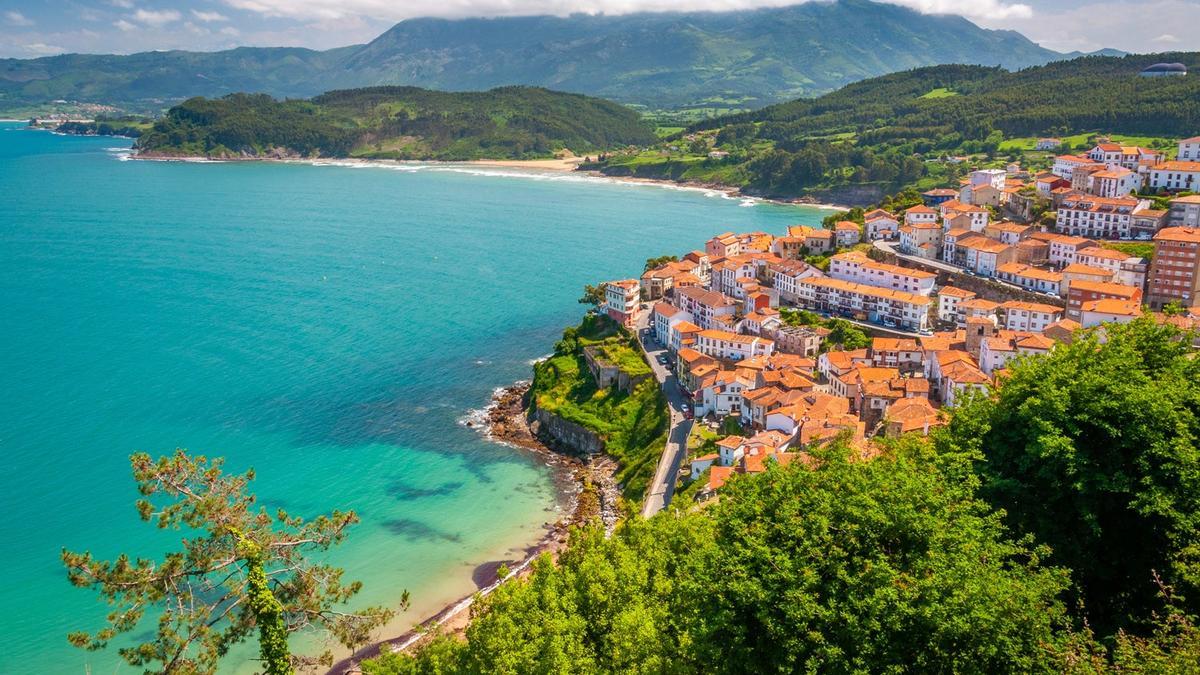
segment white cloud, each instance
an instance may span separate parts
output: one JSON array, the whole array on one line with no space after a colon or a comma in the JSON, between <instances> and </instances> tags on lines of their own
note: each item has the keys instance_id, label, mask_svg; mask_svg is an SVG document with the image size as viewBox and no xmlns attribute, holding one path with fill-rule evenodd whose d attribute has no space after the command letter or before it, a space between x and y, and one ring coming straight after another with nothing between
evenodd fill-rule
<instances>
[{"instance_id":1,"label":"white cloud","mask_svg":"<svg viewBox=\"0 0 1200 675\"><path fill-rule=\"evenodd\" d=\"M7 11L4 15L6 22L13 26L26 27L34 25L34 21L26 17L21 13L17 11Z\"/></svg>"},{"instance_id":2,"label":"white cloud","mask_svg":"<svg viewBox=\"0 0 1200 675\"><path fill-rule=\"evenodd\" d=\"M120 19L112 23L115 27L124 32L128 32L136 30L136 26L130 22L124 19Z\"/></svg>"},{"instance_id":3,"label":"white cloud","mask_svg":"<svg viewBox=\"0 0 1200 675\"><path fill-rule=\"evenodd\" d=\"M220 29L219 34L230 37L236 37L241 34L239 30L231 26L227 26Z\"/></svg>"},{"instance_id":4,"label":"white cloud","mask_svg":"<svg viewBox=\"0 0 1200 675\"><path fill-rule=\"evenodd\" d=\"M443 0L435 5L423 0L224 0L229 6L270 16L304 19L334 19L356 16L392 21L427 16L454 18L473 16L511 16L549 14L563 16L573 13L604 14L623 14L641 11L726 11L798 4L798 0ZM909 7L925 13L953 13L976 19L998 20L1030 17L1034 12L1029 5L998 0L883 0L890 3Z\"/></svg>"},{"instance_id":5,"label":"white cloud","mask_svg":"<svg viewBox=\"0 0 1200 675\"><path fill-rule=\"evenodd\" d=\"M125 9L132 9L134 6L132 0L108 0L110 5L120 8Z\"/></svg>"},{"instance_id":6,"label":"white cloud","mask_svg":"<svg viewBox=\"0 0 1200 675\"><path fill-rule=\"evenodd\" d=\"M1180 39L1174 35L1170 34L1163 34L1154 38L1153 41L1159 43L1171 43L1171 44L1180 42Z\"/></svg>"},{"instance_id":7,"label":"white cloud","mask_svg":"<svg viewBox=\"0 0 1200 675\"><path fill-rule=\"evenodd\" d=\"M196 19L207 23L228 21L229 18L217 12L211 12L201 11L193 9L191 13Z\"/></svg>"},{"instance_id":8,"label":"white cloud","mask_svg":"<svg viewBox=\"0 0 1200 675\"><path fill-rule=\"evenodd\" d=\"M1164 27L1200 26L1200 3L1195 0L1089 0L1083 4L1071 4L1061 1L1039 5L1037 16L1029 19L1016 18L1005 21L981 21L982 25L991 28L1005 28L1019 31L1034 41L1051 49L1062 51L1091 51L1103 48L1113 48L1144 53L1177 48L1170 47L1172 34L1164 34Z\"/></svg>"},{"instance_id":9,"label":"white cloud","mask_svg":"<svg viewBox=\"0 0 1200 675\"><path fill-rule=\"evenodd\" d=\"M23 49L30 54L41 56L60 54L67 51L59 46L38 42L29 44L23 45Z\"/></svg>"},{"instance_id":10,"label":"white cloud","mask_svg":"<svg viewBox=\"0 0 1200 675\"><path fill-rule=\"evenodd\" d=\"M130 17L140 23L150 26L160 27L173 22L180 20L181 16L180 12L173 10L163 10L159 11L153 10L139 9Z\"/></svg>"}]
</instances>

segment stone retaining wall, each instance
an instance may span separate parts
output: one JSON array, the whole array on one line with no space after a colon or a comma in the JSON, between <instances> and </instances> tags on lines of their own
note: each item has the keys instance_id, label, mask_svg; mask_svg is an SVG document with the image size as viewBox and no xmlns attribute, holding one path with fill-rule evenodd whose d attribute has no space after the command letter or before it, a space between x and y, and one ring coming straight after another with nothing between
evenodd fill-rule
<instances>
[{"instance_id":1,"label":"stone retaining wall","mask_svg":"<svg viewBox=\"0 0 1200 675\"><path fill-rule=\"evenodd\" d=\"M536 409L531 413L530 431L541 440L556 449L570 454L585 455L599 454L604 452L605 444L598 434L576 423L564 419L553 413L540 409Z\"/></svg>"},{"instance_id":2,"label":"stone retaining wall","mask_svg":"<svg viewBox=\"0 0 1200 675\"><path fill-rule=\"evenodd\" d=\"M949 285L976 293L979 297L996 302L1014 301L1032 302L1066 308L1065 300L1061 298L1052 298L1040 293L1018 288L995 280L967 274L963 272L952 273L941 268L909 258L887 253L876 248L872 250L872 258L884 262L912 269L917 269L937 274L936 282L939 287Z\"/></svg>"}]
</instances>

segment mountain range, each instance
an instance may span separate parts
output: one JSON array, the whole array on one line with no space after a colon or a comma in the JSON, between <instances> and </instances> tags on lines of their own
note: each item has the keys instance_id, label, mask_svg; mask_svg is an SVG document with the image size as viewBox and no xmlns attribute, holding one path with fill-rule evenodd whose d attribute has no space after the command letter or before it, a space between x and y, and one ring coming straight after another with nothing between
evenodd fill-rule
<instances>
[{"instance_id":1,"label":"mountain range","mask_svg":"<svg viewBox=\"0 0 1200 675\"><path fill-rule=\"evenodd\" d=\"M1044 48L1015 32L984 29L959 16L922 14L899 6L862 0L836 0L749 11L516 17L480 19L414 19L401 22L367 44L320 51L298 48L243 47L219 52L162 51L123 55L64 55L25 60L0 59L0 112L26 109L59 99L112 105L129 112L157 112L190 96L217 96L240 91L264 93L279 97L308 97L333 89L381 85L407 85L446 90L483 90L506 85L533 85L663 109L696 107L751 108L831 91L848 83L904 69L946 63L963 63L1020 68L1072 57Z\"/></svg>"}]
</instances>

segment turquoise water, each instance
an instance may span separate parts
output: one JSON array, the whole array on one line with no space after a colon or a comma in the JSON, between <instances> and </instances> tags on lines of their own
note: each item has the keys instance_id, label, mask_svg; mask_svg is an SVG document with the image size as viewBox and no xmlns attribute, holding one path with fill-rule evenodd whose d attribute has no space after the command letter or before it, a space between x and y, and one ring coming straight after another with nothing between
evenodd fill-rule
<instances>
[{"instance_id":1,"label":"turquoise water","mask_svg":"<svg viewBox=\"0 0 1200 675\"><path fill-rule=\"evenodd\" d=\"M519 176L504 172L263 164L203 164L120 161L124 140L62 137L0 123L0 505L0 672L122 672L114 652L84 653L66 644L68 630L99 628L105 609L91 592L70 587L57 559L60 548L159 557L173 541L137 520L126 458L137 449L160 454L178 447L227 458L230 469L256 468L261 500L309 516L334 508L354 508L364 520L333 558L366 584L362 600L394 605L403 589L411 590L415 607L398 622L401 627L474 588L470 572L480 563L514 558L560 515L550 474L535 457L487 441L458 422L487 401L493 389L528 376L529 366L582 311L576 300L584 283L636 273L648 256L697 248L713 233L728 229L782 231L787 224L819 222L823 212L813 208L755 205L699 193L562 176Z\"/></svg>"}]
</instances>

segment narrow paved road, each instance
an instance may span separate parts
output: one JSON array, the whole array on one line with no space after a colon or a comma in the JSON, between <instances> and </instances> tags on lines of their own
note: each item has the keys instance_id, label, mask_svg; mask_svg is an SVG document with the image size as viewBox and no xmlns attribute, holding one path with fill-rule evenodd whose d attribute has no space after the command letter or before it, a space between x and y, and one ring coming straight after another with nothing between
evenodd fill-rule
<instances>
[{"instance_id":1,"label":"narrow paved road","mask_svg":"<svg viewBox=\"0 0 1200 675\"><path fill-rule=\"evenodd\" d=\"M646 334L643 330L649 327L650 311L643 311L635 326L639 342L654 373L667 398L670 416L670 429L667 442L644 502L643 517L652 517L671 502L678 473L686 456L687 439L692 427L692 420L686 418L682 411L682 406L687 400L680 388L677 378L667 367L659 363L658 358L667 354L666 346L657 343L652 332Z\"/></svg>"}]
</instances>

